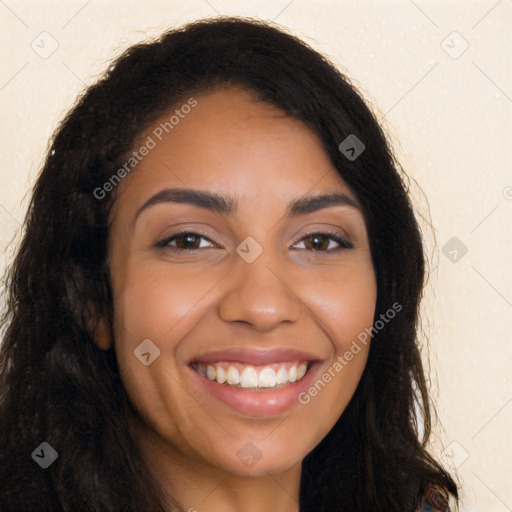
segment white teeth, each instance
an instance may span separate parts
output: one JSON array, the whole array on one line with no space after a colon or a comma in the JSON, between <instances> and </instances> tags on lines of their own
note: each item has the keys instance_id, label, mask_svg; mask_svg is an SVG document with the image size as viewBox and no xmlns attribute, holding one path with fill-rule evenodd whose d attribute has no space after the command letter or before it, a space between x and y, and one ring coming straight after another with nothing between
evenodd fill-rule
<instances>
[{"instance_id":1,"label":"white teeth","mask_svg":"<svg viewBox=\"0 0 512 512\"><path fill-rule=\"evenodd\" d=\"M215 380L216 376L216 370L213 366L209 365L208 364L206 371L206 377L210 380Z\"/></svg>"},{"instance_id":2,"label":"white teeth","mask_svg":"<svg viewBox=\"0 0 512 512\"><path fill-rule=\"evenodd\" d=\"M266 368L262 370L257 378L258 382L258 387L262 388L265 387L275 387L276 383L276 375L274 370L270 368Z\"/></svg>"},{"instance_id":3,"label":"white teeth","mask_svg":"<svg viewBox=\"0 0 512 512\"><path fill-rule=\"evenodd\" d=\"M249 388L258 387L258 375L255 369L251 367L246 367L243 371L240 379L240 383L243 388Z\"/></svg>"},{"instance_id":4,"label":"white teeth","mask_svg":"<svg viewBox=\"0 0 512 512\"><path fill-rule=\"evenodd\" d=\"M276 383L279 384L283 384L288 382L288 374L285 368L283 367L281 367L278 371L276 375Z\"/></svg>"},{"instance_id":5,"label":"white teeth","mask_svg":"<svg viewBox=\"0 0 512 512\"><path fill-rule=\"evenodd\" d=\"M226 373L222 367L221 366L217 366L216 373L216 380L221 384L225 383L227 379L226 374Z\"/></svg>"},{"instance_id":6,"label":"white teeth","mask_svg":"<svg viewBox=\"0 0 512 512\"><path fill-rule=\"evenodd\" d=\"M305 363L301 363L297 369L297 380L300 380L305 374L307 370L307 364ZM217 379L218 381L218 376Z\"/></svg>"},{"instance_id":7,"label":"white teeth","mask_svg":"<svg viewBox=\"0 0 512 512\"><path fill-rule=\"evenodd\" d=\"M233 366L229 366L227 373L227 383L231 385L238 385L240 382L240 375L237 369Z\"/></svg>"},{"instance_id":8,"label":"white teeth","mask_svg":"<svg viewBox=\"0 0 512 512\"><path fill-rule=\"evenodd\" d=\"M276 363L261 367L255 368L254 366L237 363L218 362L209 364L199 364L195 365L196 370L203 376L212 381L241 388L264 389L273 388L293 383L302 379L306 373L308 367L307 362L302 362Z\"/></svg>"}]
</instances>

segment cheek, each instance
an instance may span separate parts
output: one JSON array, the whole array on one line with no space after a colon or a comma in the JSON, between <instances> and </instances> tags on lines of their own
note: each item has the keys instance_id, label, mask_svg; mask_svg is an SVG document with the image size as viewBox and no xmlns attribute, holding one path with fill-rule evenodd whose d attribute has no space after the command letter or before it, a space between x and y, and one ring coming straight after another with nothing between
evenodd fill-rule
<instances>
[{"instance_id":1,"label":"cheek","mask_svg":"<svg viewBox=\"0 0 512 512\"><path fill-rule=\"evenodd\" d=\"M326 273L309 280L309 287L305 281L303 285L305 299L315 314L319 323L323 325L336 352L343 352L348 349L354 339L367 328L371 328L374 318L377 294L377 289L374 271L369 259L365 258L357 265L350 265L338 272Z\"/></svg>"},{"instance_id":2,"label":"cheek","mask_svg":"<svg viewBox=\"0 0 512 512\"><path fill-rule=\"evenodd\" d=\"M197 405L189 394L183 390L178 377L178 364L176 356L181 341L199 308L201 298L208 288L203 289L196 280L195 285L191 284L194 280L190 274L182 270L170 272L168 268L153 264L151 267L140 263L136 265L126 265L122 280L115 289L114 303L115 319L114 326L115 350L122 381L132 404L144 420L157 432L165 430L166 436L170 439L178 438L184 415L182 411L193 410Z\"/></svg>"},{"instance_id":3,"label":"cheek","mask_svg":"<svg viewBox=\"0 0 512 512\"><path fill-rule=\"evenodd\" d=\"M327 419L319 427L318 436L324 436L339 418L348 404L356 389L366 365L371 338L369 334L373 325L377 293L376 281L373 269L369 261L364 264L348 268L334 277L317 280L314 290L308 293L308 303L318 322L328 334L331 342L331 357L319 370L317 378L300 400L313 417L323 417Z\"/></svg>"},{"instance_id":4,"label":"cheek","mask_svg":"<svg viewBox=\"0 0 512 512\"><path fill-rule=\"evenodd\" d=\"M140 264L128 266L122 282L117 288L114 300L114 307L116 322L123 330L132 339L139 339L139 343L145 338L165 340L166 345L176 339L175 333L181 330L180 323L201 306L201 300L207 292L216 282L214 276L209 276L207 272L198 273L184 268L180 268L170 271L169 264L161 263L149 265Z\"/></svg>"},{"instance_id":5,"label":"cheek","mask_svg":"<svg viewBox=\"0 0 512 512\"><path fill-rule=\"evenodd\" d=\"M135 264L125 264L121 279L113 280L115 317L114 325L115 350L122 379L131 401L142 416L150 423L159 418L165 418L168 432L175 430L177 420L167 413L172 409L178 419L182 410L194 410L198 405L183 388L176 377L180 371L178 355L182 340L204 312L203 298L207 302L207 295L219 280L219 276L197 271L183 266L170 271L169 264L164 262L147 264L140 260ZM151 363L146 366L143 361Z\"/></svg>"}]
</instances>

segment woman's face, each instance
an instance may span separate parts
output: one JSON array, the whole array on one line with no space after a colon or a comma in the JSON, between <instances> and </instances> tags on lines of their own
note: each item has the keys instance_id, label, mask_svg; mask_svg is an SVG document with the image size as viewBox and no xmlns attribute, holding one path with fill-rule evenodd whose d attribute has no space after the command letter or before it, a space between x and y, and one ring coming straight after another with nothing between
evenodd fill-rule
<instances>
[{"instance_id":1,"label":"woman's face","mask_svg":"<svg viewBox=\"0 0 512 512\"><path fill-rule=\"evenodd\" d=\"M372 326L376 297L376 283L364 219L356 198L336 172L314 134L305 125L258 101L242 89L233 88L197 97L169 123L173 111L152 126L141 138L140 162L118 187L120 193L112 218L110 260L114 307L114 343L122 378L131 401L142 419L141 434L157 443L160 453L192 465L207 465L233 474L254 476L283 471L299 464L335 424L353 395L364 368L369 346L360 344L358 353L351 348L359 333ZM327 195L337 195L330 203L323 197Z\"/></svg>"}]
</instances>

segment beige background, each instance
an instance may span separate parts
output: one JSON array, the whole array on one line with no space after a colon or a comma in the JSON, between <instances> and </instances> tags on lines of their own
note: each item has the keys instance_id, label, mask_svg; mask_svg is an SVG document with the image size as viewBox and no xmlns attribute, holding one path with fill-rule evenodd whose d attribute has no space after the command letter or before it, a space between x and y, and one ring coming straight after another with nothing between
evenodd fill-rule
<instances>
[{"instance_id":1,"label":"beige background","mask_svg":"<svg viewBox=\"0 0 512 512\"><path fill-rule=\"evenodd\" d=\"M1 123L0 216L1 271L12 255L27 204L27 194L37 174L49 137L84 85L91 84L113 56L134 42L194 19L221 14L248 15L277 21L330 57L344 69L372 103L393 140L404 168L419 184L427 196L434 230L425 229L434 267L425 305L425 328L431 344L432 386L438 396L439 418L433 448L449 467L456 468L463 487L461 511L503 512L512 510L512 453L511 432L512 416L511 337L509 329L512 307L512 281L510 258L512 250L512 138L512 1L336 1L273 0L257 1L198 0L189 2L167 1L8 1L0 2L1 49L0 90ZM423 215L429 216L426 200L413 188L418 206Z\"/></svg>"}]
</instances>

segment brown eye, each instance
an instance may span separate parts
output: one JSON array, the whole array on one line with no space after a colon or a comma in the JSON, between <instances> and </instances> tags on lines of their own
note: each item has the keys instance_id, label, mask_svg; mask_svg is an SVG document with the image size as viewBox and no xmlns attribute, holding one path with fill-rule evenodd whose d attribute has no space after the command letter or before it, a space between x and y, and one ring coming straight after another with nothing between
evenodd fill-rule
<instances>
[{"instance_id":1,"label":"brown eye","mask_svg":"<svg viewBox=\"0 0 512 512\"><path fill-rule=\"evenodd\" d=\"M182 249L195 249L199 248L199 242L201 237L197 235L190 233L186 233L188 234L183 234L178 236L173 239L176 240L176 244L177 248Z\"/></svg>"},{"instance_id":2,"label":"brown eye","mask_svg":"<svg viewBox=\"0 0 512 512\"><path fill-rule=\"evenodd\" d=\"M304 237L300 242L304 241L305 248L312 251L329 252L336 250L353 248L353 244L343 237L333 233L325 233L320 232L316 233L311 233ZM340 247L328 248L331 241L336 242Z\"/></svg>"},{"instance_id":3,"label":"brown eye","mask_svg":"<svg viewBox=\"0 0 512 512\"><path fill-rule=\"evenodd\" d=\"M311 242L305 244L308 249L317 250L326 250L329 245L329 238L324 235L313 235L308 237L305 239L310 241Z\"/></svg>"},{"instance_id":4,"label":"brown eye","mask_svg":"<svg viewBox=\"0 0 512 512\"><path fill-rule=\"evenodd\" d=\"M210 239L198 233L190 232L181 232L172 234L156 244L156 247L168 249L178 252L183 251L188 251L205 248L200 246L201 239L211 241Z\"/></svg>"}]
</instances>

